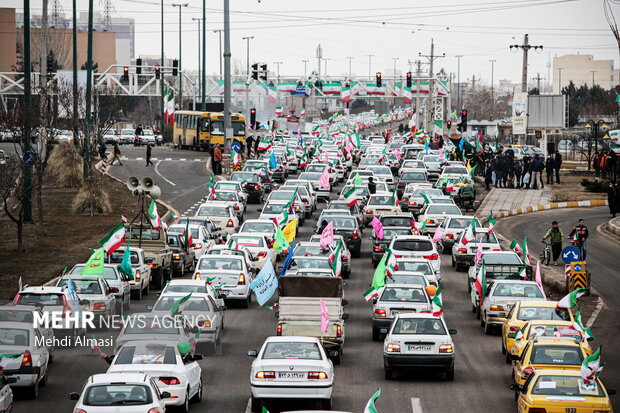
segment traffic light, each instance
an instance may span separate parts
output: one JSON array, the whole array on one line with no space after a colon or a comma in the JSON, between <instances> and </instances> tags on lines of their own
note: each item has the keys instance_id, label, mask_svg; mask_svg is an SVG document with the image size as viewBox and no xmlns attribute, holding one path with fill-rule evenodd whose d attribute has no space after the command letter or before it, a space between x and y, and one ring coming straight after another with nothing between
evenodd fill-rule
<instances>
[{"instance_id":1,"label":"traffic light","mask_svg":"<svg viewBox=\"0 0 620 413\"><path fill-rule=\"evenodd\" d=\"M451 130L452 126L452 121L447 121L447 129L450 130Z\"/></svg>"},{"instance_id":2,"label":"traffic light","mask_svg":"<svg viewBox=\"0 0 620 413\"><path fill-rule=\"evenodd\" d=\"M141 74L142 68L142 60L141 58L137 58L136 61L136 74Z\"/></svg>"},{"instance_id":3,"label":"traffic light","mask_svg":"<svg viewBox=\"0 0 620 413\"><path fill-rule=\"evenodd\" d=\"M463 109L462 111L461 109L461 121L457 126L459 131L461 132L465 132L467 129L467 110Z\"/></svg>"},{"instance_id":4,"label":"traffic light","mask_svg":"<svg viewBox=\"0 0 620 413\"><path fill-rule=\"evenodd\" d=\"M123 75L122 79L125 81L128 81L129 79L129 70L128 66L124 66L123 69Z\"/></svg>"},{"instance_id":5,"label":"traffic light","mask_svg":"<svg viewBox=\"0 0 620 413\"><path fill-rule=\"evenodd\" d=\"M376 75L376 87L382 87L382 76L381 72L377 72Z\"/></svg>"},{"instance_id":6,"label":"traffic light","mask_svg":"<svg viewBox=\"0 0 620 413\"><path fill-rule=\"evenodd\" d=\"M267 82L268 74L267 64L264 64L260 66L261 70L260 75L260 79Z\"/></svg>"},{"instance_id":7,"label":"traffic light","mask_svg":"<svg viewBox=\"0 0 620 413\"><path fill-rule=\"evenodd\" d=\"M254 108L253 107L250 111L250 125L251 129L254 129L254 126L256 122L256 109Z\"/></svg>"},{"instance_id":8,"label":"traffic light","mask_svg":"<svg viewBox=\"0 0 620 413\"><path fill-rule=\"evenodd\" d=\"M172 74L173 76L177 76L178 74L178 60L176 59L174 59L172 63L173 68L172 70Z\"/></svg>"},{"instance_id":9,"label":"traffic light","mask_svg":"<svg viewBox=\"0 0 620 413\"><path fill-rule=\"evenodd\" d=\"M258 63L256 63L252 65L251 78L254 80L258 80L259 78L259 67Z\"/></svg>"},{"instance_id":10,"label":"traffic light","mask_svg":"<svg viewBox=\"0 0 620 413\"><path fill-rule=\"evenodd\" d=\"M160 76L161 70L159 65L156 65L154 70L155 72L155 77L156 79L160 79Z\"/></svg>"},{"instance_id":11,"label":"traffic light","mask_svg":"<svg viewBox=\"0 0 620 413\"><path fill-rule=\"evenodd\" d=\"M406 75L406 87L412 88L412 74L411 72L407 72Z\"/></svg>"}]
</instances>

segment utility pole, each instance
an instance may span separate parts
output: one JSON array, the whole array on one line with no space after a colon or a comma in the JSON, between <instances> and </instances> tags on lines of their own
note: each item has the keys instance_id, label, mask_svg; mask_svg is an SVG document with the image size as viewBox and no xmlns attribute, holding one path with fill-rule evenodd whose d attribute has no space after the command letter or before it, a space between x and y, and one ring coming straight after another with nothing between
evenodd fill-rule
<instances>
[{"instance_id":1,"label":"utility pole","mask_svg":"<svg viewBox=\"0 0 620 413\"><path fill-rule=\"evenodd\" d=\"M562 94L562 71L564 68L559 67L558 70L559 77L558 80L558 93Z\"/></svg>"},{"instance_id":2,"label":"utility pole","mask_svg":"<svg viewBox=\"0 0 620 413\"><path fill-rule=\"evenodd\" d=\"M429 68L429 89L426 108L425 109L425 127L427 131L432 131L433 120L432 117L433 110L434 84L434 60L440 57L445 57L445 53L440 56L436 56L434 52L434 41L435 40L431 39L431 55L422 55L420 52L419 56L428 58L430 63Z\"/></svg>"},{"instance_id":3,"label":"utility pole","mask_svg":"<svg viewBox=\"0 0 620 413\"><path fill-rule=\"evenodd\" d=\"M457 85L458 83L457 91L458 109L460 110L462 109L461 94L460 72L460 59L464 56L462 55L456 55L457 61Z\"/></svg>"},{"instance_id":4,"label":"utility pole","mask_svg":"<svg viewBox=\"0 0 620 413\"><path fill-rule=\"evenodd\" d=\"M316 53L317 63L317 72L319 78L321 74L321 68L322 50L320 42L317 47Z\"/></svg>"},{"instance_id":5,"label":"utility pole","mask_svg":"<svg viewBox=\"0 0 620 413\"><path fill-rule=\"evenodd\" d=\"M304 64L304 78L307 78L307 63L310 61L306 59L302 60L302 61Z\"/></svg>"},{"instance_id":6,"label":"utility pole","mask_svg":"<svg viewBox=\"0 0 620 413\"><path fill-rule=\"evenodd\" d=\"M527 85L528 77L527 79L528 61L528 53L530 49L539 50L543 49L543 45L538 45L534 46L529 44L529 38L528 34L524 34L524 41L522 45L515 44L508 47L511 49L523 49L523 57L522 80L522 92L527 93Z\"/></svg>"},{"instance_id":7,"label":"utility pole","mask_svg":"<svg viewBox=\"0 0 620 413\"><path fill-rule=\"evenodd\" d=\"M541 92L541 80L545 80L545 78L541 78L540 76L540 72L539 74L538 72L537 77L532 78L532 80L536 80L537 82L537 88L540 94Z\"/></svg>"},{"instance_id":8,"label":"utility pole","mask_svg":"<svg viewBox=\"0 0 620 413\"><path fill-rule=\"evenodd\" d=\"M202 58L200 74L201 78L201 110L204 111L206 110L206 0L202 0ZM220 78L222 69L221 62L222 55L220 46ZM221 47L221 41L220 44Z\"/></svg>"},{"instance_id":9,"label":"utility pole","mask_svg":"<svg viewBox=\"0 0 620 413\"><path fill-rule=\"evenodd\" d=\"M416 126L420 125L419 107L421 87L421 62L419 59L415 62L417 67L416 74L416 107L415 111L416 119Z\"/></svg>"},{"instance_id":10,"label":"utility pole","mask_svg":"<svg viewBox=\"0 0 620 413\"><path fill-rule=\"evenodd\" d=\"M192 17L192 21L196 21L198 24L198 57L199 67L198 86L198 90L200 90L200 85L202 80L201 71L201 18L198 18ZM193 110L196 111L196 94L194 94Z\"/></svg>"},{"instance_id":11,"label":"utility pole","mask_svg":"<svg viewBox=\"0 0 620 413\"><path fill-rule=\"evenodd\" d=\"M224 117L225 139L225 148L230 148L232 140L231 107L231 62L230 39L230 0L224 0Z\"/></svg>"},{"instance_id":12,"label":"utility pole","mask_svg":"<svg viewBox=\"0 0 620 413\"><path fill-rule=\"evenodd\" d=\"M494 63L497 61L494 59L488 61L491 62L491 92L493 105L495 104L494 93Z\"/></svg>"},{"instance_id":13,"label":"utility pole","mask_svg":"<svg viewBox=\"0 0 620 413\"><path fill-rule=\"evenodd\" d=\"M595 73L598 71L594 70L591 70L592 76L592 87L594 87L595 83Z\"/></svg>"},{"instance_id":14,"label":"utility pole","mask_svg":"<svg viewBox=\"0 0 620 413\"><path fill-rule=\"evenodd\" d=\"M347 56L349 57L345 57L349 60L349 79L351 79L352 73L352 60L355 58L351 56Z\"/></svg>"},{"instance_id":15,"label":"utility pole","mask_svg":"<svg viewBox=\"0 0 620 413\"><path fill-rule=\"evenodd\" d=\"M163 108L163 104L165 97L165 72L164 68L165 64L164 51L164 0L161 0L160 5L161 23L161 62L160 66L161 74L160 72L161 92L160 111L161 117L160 128L161 128L160 132L163 140L165 136L165 121L163 116L165 108ZM204 100L204 94L203 97Z\"/></svg>"},{"instance_id":16,"label":"utility pole","mask_svg":"<svg viewBox=\"0 0 620 413\"><path fill-rule=\"evenodd\" d=\"M249 107L249 90L251 82L250 63L250 42L255 36L247 36L241 38L246 41L246 70L247 76L246 80L245 101L245 112L246 116L245 129L245 137L249 136L248 135L248 119L250 110Z\"/></svg>"},{"instance_id":17,"label":"utility pole","mask_svg":"<svg viewBox=\"0 0 620 413\"><path fill-rule=\"evenodd\" d=\"M220 81L222 78L222 74L223 76L222 69L222 56L223 58L222 49L222 31L224 31L220 29L218 30L214 30L213 32L218 34L219 40L219 65Z\"/></svg>"},{"instance_id":18,"label":"utility pole","mask_svg":"<svg viewBox=\"0 0 620 413\"><path fill-rule=\"evenodd\" d=\"M367 55L369 58L369 81L372 81L372 64L371 66L373 54L369 54Z\"/></svg>"},{"instance_id":19,"label":"utility pole","mask_svg":"<svg viewBox=\"0 0 620 413\"><path fill-rule=\"evenodd\" d=\"M30 25L30 0L24 0L23 4L24 22L24 55L23 59L24 65L24 109L23 113L24 127L24 134L22 140L25 154L31 152L31 125L32 105L31 82L31 48ZM33 222L32 215L32 165L23 162L24 186L24 190L25 194L23 203L24 215L24 222L30 223Z\"/></svg>"},{"instance_id":20,"label":"utility pole","mask_svg":"<svg viewBox=\"0 0 620 413\"><path fill-rule=\"evenodd\" d=\"M181 4L172 4L173 7L179 7L179 56L178 63L179 95L179 104L180 110L183 110L183 100L182 77L182 41L181 18L181 12L183 7L188 7L188 3Z\"/></svg>"},{"instance_id":21,"label":"utility pole","mask_svg":"<svg viewBox=\"0 0 620 413\"><path fill-rule=\"evenodd\" d=\"M277 62L274 62L275 65L276 63L277 69L277 82L280 83L280 64L284 63L280 61Z\"/></svg>"},{"instance_id":22,"label":"utility pole","mask_svg":"<svg viewBox=\"0 0 620 413\"><path fill-rule=\"evenodd\" d=\"M85 97L86 101L86 117L87 123L84 150L84 167L83 176L86 181L89 177L90 155L90 142L92 138L93 129L92 124L92 68L93 64L92 60L93 46L93 13L94 11L93 0L89 0L88 19L87 48L87 59L86 63L87 73L87 80Z\"/></svg>"},{"instance_id":23,"label":"utility pole","mask_svg":"<svg viewBox=\"0 0 620 413\"><path fill-rule=\"evenodd\" d=\"M248 36L246 37L242 37L243 40L246 40L246 72L248 80L248 82L245 82L249 84L250 74L250 41L255 37L253 36Z\"/></svg>"},{"instance_id":24,"label":"utility pole","mask_svg":"<svg viewBox=\"0 0 620 413\"><path fill-rule=\"evenodd\" d=\"M395 78L396 76L396 70L397 62L399 59L398 57L392 58L392 60L394 61L394 65L393 72Z\"/></svg>"},{"instance_id":25,"label":"utility pole","mask_svg":"<svg viewBox=\"0 0 620 413\"><path fill-rule=\"evenodd\" d=\"M274 62L274 65L275 63L277 67L276 78L277 78L276 83L276 91L277 89L277 84L281 83L280 82L280 64L284 63L282 62ZM280 103L280 93L277 93L277 100L276 105L279 105ZM319 71L320 69L320 58L319 60ZM286 97L285 99L285 105L286 103Z\"/></svg>"},{"instance_id":26,"label":"utility pole","mask_svg":"<svg viewBox=\"0 0 620 413\"><path fill-rule=\"evenodd\" d=\"M77 74L78 68L77 45L77 0L73 0L72 7L72 69L73 73L72 82L73 118L73 123L74 145L79 145L79 140L77 139L78 133L78 97Z\"/></svg>"}]
</instances>

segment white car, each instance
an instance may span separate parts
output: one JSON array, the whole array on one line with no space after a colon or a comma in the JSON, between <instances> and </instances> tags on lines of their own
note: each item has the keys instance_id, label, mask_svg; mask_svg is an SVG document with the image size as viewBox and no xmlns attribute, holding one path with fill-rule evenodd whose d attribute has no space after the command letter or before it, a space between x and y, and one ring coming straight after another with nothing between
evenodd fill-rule
<instances>
[{"instance_id":1,"label":"white car","mask_svg":"<svg viewBox=\"0 0 620 413\"><path fill-rule=\"evenodd\" d=\"M247 204L247 194L244 192L242 183L241 182L222 180L224 181L216 181L214 188L216 192L221 190L234 191L238 193L243 202Z\"/></svg>"},{"instance_id":2,"label":"white car","mask_svg":"<svg viewBox=\"0 0 620 413\"><path fill-rule=\"evenodd\" d=\"M373 172L375 177L380 181L387 183L392 189L395 182L394 181L394 177L392 173L390 168L386 166L370 166L365 170Z\"/></svg>"},{"instance_id":3,"label":"white car","mask_svg":"<svg viewBox=\"0 0 620 413\"><path fill-rule=\"evenodd\" d=\"M316 337L288 336L267 337L260 351L252 350L248 351L248 356L257 358L252 364L250 375L251 395L251 412L260 412L266 401L276 399L316 399L322 401L322 409L331 410L331 400L334 381L334 370L332 362L326 353L320 341Z\"/></svg>"},{"instance_id":4,"label":"white car","mask_svg":"<svg viewBox=\"0 0 620 413\"><path fill-rule=\"evenodd\" d=\"M290 201L271 201L265 204L261 211L258 219L263 220L271 220L277 218L279 218L284 211L289 202ZM296 219L297 215L294 209L288 212L288 219L284 222L279 222L281 227ZM298 219L297 224L298 228L300 223Z\"/></svg>"},{"instance_id":5,"label":"white car","mask_svg":"<svg viewBox=\"0 0 620 413\"><path fill-rule=\"evenodd\" d=\"M336 170L327 164L323 163L314 163L314 162L306 166L304 172L322 173L327 167L328 171L329 179L330 184L334 184L336 182L337 178ZM321 154L321 159L323 156Z\"/></svg>"},{"instance_id":6,"label":"white car","mask_svg":"<svg viewBox=\"0 0 620 413\"><path fill-rule=\"evenodd\" d=\"M127 373L116 372L112 373L98 374L89 377L83 387L81 394L74 392L69 395L70 399L77 401L73 411L93 413L124 412L122 413L164 412L166 408L165 400L172 395L166 391L161 393L155 379L144 373Z\"/></svg>"},{"instance_id":7,"label":"white car","mask_svg":"<svg viewBox=\"0 0 620 413\"><path fill-rule=\"evenodd\" d=\"M14 322L33 323L36 312L38 317L43 317L42 307L40 306L32 307L34 306L10 305L0 306L0 319L3 322ZM49 355L49 363L52 363L54 358L54 344L53 342L54 334L52 326L47 327L42 324L39 329L43 337L46 341ZM1 409L2 404L0 402L0 413Z\"/></svg>"},{"instance_id":8,"label":"white car","mask_svg":"<svg viewBox=\"0 0 620 413\"><path fill-rule=\"evenodd\" d=\"M310 181L313 187L317 194L317 197L325 199L329 199L331 190L333 185L329 184L327 189L323 188L319 182L320 176L321 178L322 173L308 172L304 172L299 175L299 180L305 180Z\"/></svg>"},{"instance_id":9,"label":"white car","mask_svg":"<svg viewBox=\"0 0 620 413\"><path fill-rule=\"evenodd\" d=\"M441 258L438 253L435 244L430 237L421 235L414 235L400 236L400 235L393 238L389 246L389 248L395 256L397 260L401 258L423 258L429 260L434 270L437 272L441 271Z\"/></svg>"},{"instance_id":10,"label":"white car","mask_svg":"<svg viewBox=\"0 0 620 413\"><path fill-rule=\"evenodd\" d=\"M210 201L200 205L195 215L197 217L207 217L216 224L220 232L230 235L237 232L239 228L239 218L233 213L233 209L229 207L227 202Z\"/></svg>"},{"instance_id":11,"label":"white car","mask_svg":"<svg viewBox=\"0 0 620 413\"><path fill-rule=\"evenodd\" d=\"M202 399L202 370L197 361L202 359L202 355L181 355L175 343L167 341L131 341L125 343L115 356L107 372L108 373L135 373L147 374L156 381L158 387L163 393L167 392L169 397L163 398L166 406L179 406L183 412L188 412L190 400L198 402Z\"/></svg>"},{"instance_id":12,"label":"white car","mask_svg":"<svg viewBox=\"0 0 620 413\"><path fill-rule=\"evenodd\" d=\"M256 267L255 263L257 260L248 249L239 249L231 248L227 245L218 245L209 250L206 255L229 255L241 257L244 261L249 272L253 274L257 274L258 270ZM200 279L200 273L196 272L196 279Z\"/></svg>"},{"instance_id":13,"label":"white car","mask_svg":"<svg viewBox=\"0 0 620 413\"><path fill-rule=\"evenodd\" d=\"M195 224L190 224L189 229L191 233L193 242L191 246L194 250L196 259L203 255L212 247L216 245L214 239L210 235L206 227ZM179 234L183 234L186 230L187 226L184 224L176 224L169 227L167 231L168 233Z\"/></svg>"},{"instance_id":14,"label":"white car","mask_svg":"<svg viewBox=\"0 0 620 413\"><path fill-rule=\"evenodd\" d=\"M151 129L144 129L140 144L145 144L150 145L148 144L155 145L156 143L156 139L154 133Z\"/></svg>"},{"instance_id":15,"label":"white car","mask_svg":"<svg viewBox=\"0 0 620 413\"><path fill-rule=\"evenodd\" d=\"M151 267L146 262L145 254L143 249L134 247L130 247L130 260L134 275L134 279L129 281L130 289L137 299L141 300L143 294L148 295L150 290L151 272ZM123 246L114 251L111 255L107 256L107 261L108 263L117 265L122 263L123 258L126 247Z\"/></svg>"},{"instance_id":16,"label":"white car","mask_svg":"<svg viewBox=\"0 0 620 413\"><path fill-rule=\"evenodd\" d=\"M241 220L243 220L243 216L245 212L245 205L241 197L238 192L234 191L226 190L217 191L209 197L209 201L218 201L227 203L228 206L232 208L235 215Z\"/></svg>"},{"instance_id":17,"label":"white car","mask_svg":"<svg viewBox=\"0 0 620 413\"><path fill-rule=\"evenodd\" d=\"M443 232L441 240L444 248L443 252L446 253L446 252L450 253L452 251L452 247L461 233L465 231L471 224L472 219L476 219L476 227L482 227L478 219L472 216L458 216L456 217L449 217L442 223L442 232Z\"/></svg>"},{"instance_id":18,"label":"white car","mask_svg":"<svg viewBox=\"0 0 620 413\"><path fill-rule=\"evenodd\" d=\"M397 213L402 211L398 203L398 201L394 194L387 192L380 193L371 194L363 210L363 221L365 225L369 225L373 218L388 213Z\"/></svg>"},{"instance_id":19,"label":"white car","mask_svg":"<svg viewBox=\"0 0 620 413\"><path fill-rule=\"evenodd\" d=\"M428 313L421 314L415 313L402 313L397 315L389 329L385 329L386 337L384 341L384 350L383 355L385 380L392 380L396 370L413 370L426 369L441 370L445 372L446 379L452 381L454 377L454 364L455 358L454 345L451 335L456 334L456 330L448 329L443 317L438 317Z\"/></svg>"},{"instance_id":20,"label":"white car","mask_svg":"<svg viewBox=\"0 0 620 413\"><path fill-rule=\"evenodd\" d=\"M244 222L239 229L239 233L251 233L254 235L265 235L272 245L275 239L276 225L271 219L250 219L245 221Z\"/></svg>"},{"instance_id":21,"label":"white car","mask_svg":"<svg viewBox=\"0 0 620 413\"><path fill-rule=\"evenodd\" d=\"M483 253L490 251L501 251L501 247L499 241L493 232L489 234L487 228L475 228L475 238L464 244L464 237L467 231L461 232L452 248L452 265L456 271L463 269L468 269L474 262L478 250L479 244L482 244Z\"/></svg>"},{"instance_id":22,"label":"white car","mask_svg":"<svg viewBox=\"0 0 620 413\"><path fill-rule=\"evenodd\" d=\"M251 273L248 269L244 257L232 255L214 254L207 254L200 257L192 278L206 280L212 278L212 283L216 286L221 286L221 292L225 295L227 300L231 300L240 301L242 306L246 309L251 301L251 294L250 285L253 278Z\"/></svg>"},{"instance_id":23,"label":"white car","mask_svg":"<svg viewBox=\"0 0 620 413\"><path fill-rule=\"evenodd\" d=\"M317 192L315 191L313 186L311 182L306 180L298 179L289 179L280 187L283 189L286 187L294 187L301 186L305 187L309 197L312 199L313 210L316 210L316 206L318 198Z\"/></svg>"},{"instance_id":24,"label":"white car","mask_svg":"<svg viewBox=\"0 0 620 413\"><path fill-rule=\"evenodd\" d=\"M441 271L436 271L430 261L422 257L409 257L397 259L398 269L400 271L414 272L419 273L423 273L426 278L431 285L437 286L441 283L442 275Z\"/></svg>"},{"instance_id":25,"label":"white car","mask_svg":"<svg viewBox=\"0 0 620 413\"><path fill-rule=\"evenodd\" d=\"M378 341L383 336L385 336L385 332L380 331L389 327L395 316L401 313L413 312L418 313L424 311L430 311L430 300L423 286L407 284L387 283L379 292L379 297L372 299L373 306L372 323L372 337L373 341Z\"/></svg>"},{"instance_id":26,"label":"white car","mask_svg":"<svg viewBox=\"0 0 620 413\"><path fill-rule=\"evenodd\" d=\"M426 222L426 233L434 234L438 226L442 225L445 220L450 217L461 217L463 215L459 207L453 204L427 204L421 211L420 218L420 222Z\"/></svg>"},{"instance_id":27,"label":"white car","mask_svg":"<svg viewBox=\"0 0 620 413\"><path fill-rule=\"evenodd\" d=\"M135 130L131 128L125 128L121 130L121 131L119 139L119 143L125 144L129 144L129 143L133 144L135 136Z\"/></svg>"},{"instance_id":28,"label":"white car","mask_svg":"<svg viewBox=\"0 0 620 413\"><path fill-rule=\"evenodd\" d=\"M69 279L71 279L77 295L81 302L82 310L94 313L95 317L94 321L99 328L106 328L111 322L112 316L116 315L116 299L115 295L119 290L115 287L110 287L105 279L101 276L85 275L66 275L59 279L57 286L63 287L68 287Z\"/></svg>"},{"instance_id":29,"label":"white car","mask_svg":"<svg viewBox=\"0 0 620 413\"><path fill-rule=\"evenodd\" d=\"M46 346L40 346L39 344L43 338L42 332L33 326L33 322L2 322L0 325L0 354L20 354L20 356L6 360L2 360L5 365L2 372L5 376L16 379L16 382L9 385L12 387L26 387L30 397L34 399L38 398L39 386L47 386L48 374L49 353Z\"/></svg>"},{"instance_id":30,"label":"white car","mask_svg":"<svg viewBox=\"0 0 620 413\"><path fill-rule=\"evenodd\" d=\"M232 248L247 249L251 252L252 256L256 258L255 265L259 270L263 268L266 262L270 261L275 268L275 265L278 253L271 246L268 239L262 235L251 233L245 233L241 232L231 236L228 242Z\"/></svg>"},{"instance_id":31,"label":"white car","mask_svg":"<svg viewBox=\"0 0 620 413\"><path fill-rule=\"evenodd\" d=\"M224 305L223 296L216 292L213 283L197 279L174 279L166 283L160 294L161 295L168 293L186 293L184 294L192 293L192 296L208 296L214 299L217 305L222 306Z\"/></svg>"},{"instance_id":32,"label":"white car","mask_svg":"<svg viewBox=\"0 0 620 413\"><path fill-rule=\"evenodd\" d=\"M104 264L104 270L103 277L110 287L118 289L118 292L115 292L117 306L122 306L122 310L129 310L131 302L131 288L129 283L129 279L126 275L119 271L117 265L108 264ZM76 264L68 273L68 275L80 275L86 264Z\"/></svg>"},{"instance_id":33,"label":"white car","mask_svg":"<svg viewBox=\"0 0 620 413\"><path fill-rule=\"evenodd\" d=\"M4 375L0 375L0 412L4 412L11 413L13 408L13 393L11 388L9 384L16 382L16 378L8 378Z\"/></svg>"},{"instance_id":34,"label":"white car","mask_svg":"<svg viewBox=\"0 0 620 413\"><path fill-rule=\"evenodd\" d=\"M299 224L304 226L307 209L304 203L296 189L287 188L284 190L280 188L276 191L272 191L267 198L265 202L267 204L276 201L280 201L288 203L293 200L292 206L294 210L296 215L299 219Z\"/></svg>"}]
</instances>

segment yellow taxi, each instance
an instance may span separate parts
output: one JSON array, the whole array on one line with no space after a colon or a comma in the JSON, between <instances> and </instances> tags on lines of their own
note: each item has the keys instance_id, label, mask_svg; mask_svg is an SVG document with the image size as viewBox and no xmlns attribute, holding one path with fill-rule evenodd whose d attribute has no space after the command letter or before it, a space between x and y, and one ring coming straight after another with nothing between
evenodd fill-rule
<instances>
[{"instance_id":1,"label":"yellow taxi","mask_svg":"<svg viewBox=\"0 0 620 413\"><path fill-rule=\"evenodd\" d=\"M509 359L512 360L512 356L516 356L520 357L524 349L531 339L538 337L556 337L570 339L581 342L587 355L591 355L593 351L587 340L583 342L583 337L582 333L574 329L570 328L571 322L565 321L534 320L526 322L522 329L514 333L517 335L509 352Z\"/></svg>"},{"instance_id":2,"label":"yellow taxi","mask_svg":"<svg viewBox=\"0 0 620 413\"><path fill-rule=\"evenodd\" d=\"M523 385L528 378L536 371L544 369L574 370L579 371L582 363L587 354L581 343L570 339L555 337L536 337L529 341L523 350L521 357L516 356L512 356L513 361L513 378L518 385Z\"/></svg>"},{"instance_id":3,"label":"yellow taxi","mask_svg":"<svg viewBox=\"0 0 620 413\"><path fill-rule=\"evenodd\" d=\"M556 309L557 301L533 300L529 301L517 301L508 314L506 320L502 326L502 354L506 354L506 363L510 363L510 351L514 342L515 336L518 329L522 329L526 322L533 320L569 321L573 321L573 314L567 309Z\"/></svg>"},{"instance_id":4,"label":"yellow taxi","mask_svg":"<svg viewBox=\"0 0 620 413\"><path fill-rule=\"evenodd\" d=\"M615 394L615 390L606 390L599 379L588 383L581 378L580 371L550 369L537 371L522 385L511 385L511 389L516 391L517 413L612 413L613 411L609 395Z\"/></svg>"}]
</instances>

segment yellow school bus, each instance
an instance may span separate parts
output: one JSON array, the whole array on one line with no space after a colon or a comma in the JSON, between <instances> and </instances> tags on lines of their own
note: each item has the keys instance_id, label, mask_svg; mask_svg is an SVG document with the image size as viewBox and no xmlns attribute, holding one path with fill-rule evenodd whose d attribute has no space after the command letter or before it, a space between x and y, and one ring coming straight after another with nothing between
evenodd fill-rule
<instances>
[{"instance_id":1,"label":"yellow school bus","mask_svg":"<svg viewBox=\"0 0 620 413\"><path fill-rule=\"evenodd\" d=\"M173 142L176 147L184 149L210 150L212 145L219 144L224 145L224 114L220 112L182 111L175 111L175 118L173 136ZM234 137L245 144L245 117L238 113L232 113L231 118Z\"/></svg>"}]
</instances>

